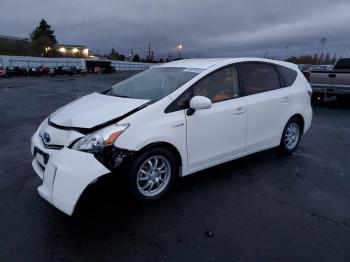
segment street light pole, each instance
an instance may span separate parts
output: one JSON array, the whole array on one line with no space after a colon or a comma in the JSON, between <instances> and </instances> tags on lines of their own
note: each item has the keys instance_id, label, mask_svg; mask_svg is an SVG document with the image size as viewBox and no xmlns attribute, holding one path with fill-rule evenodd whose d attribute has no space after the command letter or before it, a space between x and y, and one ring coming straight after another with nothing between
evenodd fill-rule
<instances>
[{"instance_id":1,"label":"street light pole","mask_svg":"<svg viewBox=\"0 0 350 262\"><path fill-rule=\"evenodd\" d=\"M183 45L182 44L178 44L176 47L177 50L178 48L178 58L180 61L181 57L181 51L183 47Z\"/></svg>"}]
</instances>

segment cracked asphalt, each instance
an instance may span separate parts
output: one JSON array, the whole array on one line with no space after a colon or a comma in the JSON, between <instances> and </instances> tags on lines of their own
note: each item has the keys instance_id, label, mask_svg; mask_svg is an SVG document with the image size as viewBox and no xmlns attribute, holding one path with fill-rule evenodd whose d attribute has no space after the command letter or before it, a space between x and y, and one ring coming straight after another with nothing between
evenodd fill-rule
<instances>
[{"instance_id":1,"label":"cracked asphalt","mask_svg":"<svg viewBox=\"0 0 350 262\"><path fill-rule=\"evenodd\" d=\"M27 78L0 79L0 261L214 261L350 261L350 100L339 101L332 99L314 107L314 119L310 131L304 136L299 148L293 155L283 157L270 150L239 159L178 180L173 189L165 198L150 204L137 203L129 198L122 180L118 177L106 177L87 190L80 201L73 217L66 216L38 196L36 189L41 183L31 167L30 138L42 120L55 109L80 96L96 91L101 91L133 73L120 72L112 75L89 75L85 77Z\"/></svg>"}]
</instances>

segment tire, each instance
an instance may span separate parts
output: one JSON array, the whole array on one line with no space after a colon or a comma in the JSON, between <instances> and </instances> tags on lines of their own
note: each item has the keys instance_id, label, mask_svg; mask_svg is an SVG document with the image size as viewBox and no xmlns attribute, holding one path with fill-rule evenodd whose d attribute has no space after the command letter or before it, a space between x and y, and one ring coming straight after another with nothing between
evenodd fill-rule
<instances>
[{"instance_id":1,"label":"tire","mask_svg":"<svg viewBox=\"0 0 350 262\"><path fill-rule=\"evenodd\" d=\"M302 125L299 119L294 117L287 122L287 123L283 131L279 147L278 146L279 151L283 154L289 154L295 151L298 146L302 136Z\"/></svg>"},{"instance_id":2,"label":"tire","mask_svg":"<svg viewBox=\"0 0 350 262\"><path fill-rule=\"evenodd\" d=\"M143 152L136 156L128 166L127 179L129 190L135 199L147 202L159 199L168 192L171 187L178 172L179 167L176 162L175 156L167 149L160 147L155 147Z\"/></svg>"}]
</instances>

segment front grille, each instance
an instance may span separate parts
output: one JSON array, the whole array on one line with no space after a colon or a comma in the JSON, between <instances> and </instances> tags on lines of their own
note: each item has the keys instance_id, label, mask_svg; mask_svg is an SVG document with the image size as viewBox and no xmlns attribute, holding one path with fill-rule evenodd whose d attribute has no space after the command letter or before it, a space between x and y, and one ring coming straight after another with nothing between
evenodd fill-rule
<instances>
[{"instance_id":1,"label":"front grille","mask_svg":"<svg viewBox=\"0 0 350 262\"><path fill-rule=\"evenodd\" d=\"M39 137L40 137L45 147L45 148L50 149L59 150L63 148L65 146L61 145L47 144L46 144L41 134L39 132Z\"/></svg>"},{"instance_id":2,"label":"front grille","mask_svg":"<svg viewBox=\"0 0 350 262\"><path fill-rule=\"evenodd\" d=\"M48 145L44 143L45 148L50 149L59 150L63 148L65 146L59 145Z\"/></svg>"}]
</instances>

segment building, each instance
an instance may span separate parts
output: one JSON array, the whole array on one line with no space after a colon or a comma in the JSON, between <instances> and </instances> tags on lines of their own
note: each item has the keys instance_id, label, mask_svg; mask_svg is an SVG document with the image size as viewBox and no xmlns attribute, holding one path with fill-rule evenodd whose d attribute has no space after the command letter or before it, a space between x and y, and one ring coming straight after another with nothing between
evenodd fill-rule
<instances>
[{"instance_id":1,"label":"building","mask_svg":"<svg viewBox=\"0 0 350 262\"><path fill-rule=\"evenodd\" d=\"M58 44L53 45L54 53L61 57L67 57L84 58L88 58L89 56L89 50L86 46L80 45L74 45ZM50 48L49 48L45 51L49 52L50 50Z\"/></svg>"},{"instance_id":2,"label":"building","mask_svg":"<svg viewBox=\"0 0 350 262\"><path fill-rule=\"evenodd\" d=\"M23 38L11 36L4 35L0 35L0 39L4 41L6 40L9 41L18 41L16 42L20 41L20 42L22 41L29 42L29 39L27 38Z\"/></svg>"},{"instance_id":3,"label":"building","mask_svg":"<svg viewBox=\"0 0 350 262\"><path fill-rule=\"evenodd\" d=\"M0 35L0 55L25 55L32 54L31 51L30 44L28 38L23 38L10 36Z\"/></svg>"}]
</instances>

